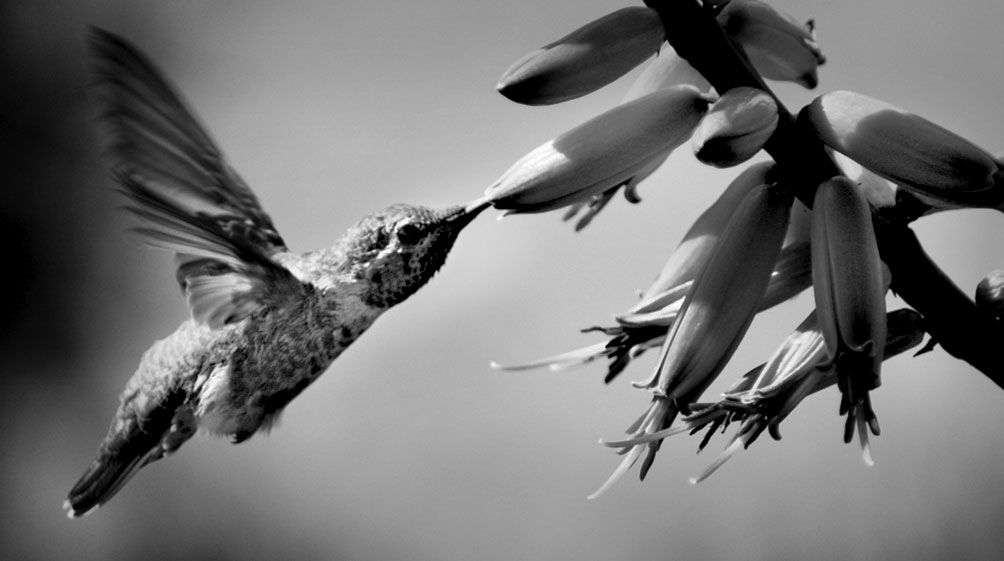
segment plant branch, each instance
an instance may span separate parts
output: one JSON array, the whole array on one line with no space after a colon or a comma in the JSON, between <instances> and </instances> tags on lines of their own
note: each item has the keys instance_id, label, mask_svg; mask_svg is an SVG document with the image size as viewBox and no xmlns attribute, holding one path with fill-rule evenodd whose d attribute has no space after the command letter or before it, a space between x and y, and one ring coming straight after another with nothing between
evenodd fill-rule
<instances>
[{"instance_id":1,"label":"plant branch","mask_svg":"<svg viewBox=\"0 0 1004 561\"><path fill-rule=\"evenodd\" d=\"M925 328L950 355L968 362L1004 390L1004 362L995 346L1004 343L1004 327L978 311L973 300L959 289L924 251L908 223L923 214L923 203L903 192L894 206L872 214L882 258L892 272L892 289L925 317ZM797 187L797 196L810 208L817 185L841 172L825 150L818 138L799 127L796 120L751 66L741 49L735 46L718 24L711 10L703 7L695 0L644 0L648 6L658 11L665 27L668 43L720 92L740 86L756 87L770 93L777 99L779 110L779 126L764 148L779 165L783 175Z\"/></svg>"}]
</instances>

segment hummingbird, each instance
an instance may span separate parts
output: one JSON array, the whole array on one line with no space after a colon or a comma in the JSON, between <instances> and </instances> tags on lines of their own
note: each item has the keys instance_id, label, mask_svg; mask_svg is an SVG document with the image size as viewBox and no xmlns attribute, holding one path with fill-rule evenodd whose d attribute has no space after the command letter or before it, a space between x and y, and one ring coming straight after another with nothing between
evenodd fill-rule
<instances>
[{"instance_id":1,"label":"hummingbird","mask_svg":"<svg viewBox=\"0 0 1004 561\"><path fill-rule=\"evenodd\" d=\"M409 204L396 204L362 218L329 248L302 253L290 251L253 192L230 165L186 102L153 63L124 39L102 29L92 29L89 40L93 87L109 137L106 152L113 176L127 201L125 208L139 220L134 230L146 244L174 252L177 279L191 315L175 332L149 347L122 393L117 411L92 463L71 490L63 506L70 517L80 517L107 503L140 468L172 453L199 431L241 443L257 432L268 432L285 406L317 378L383 313L408 298L436 274L463 228L489 205L482 201L438 210Z\"/></svg>"}]
</instances>

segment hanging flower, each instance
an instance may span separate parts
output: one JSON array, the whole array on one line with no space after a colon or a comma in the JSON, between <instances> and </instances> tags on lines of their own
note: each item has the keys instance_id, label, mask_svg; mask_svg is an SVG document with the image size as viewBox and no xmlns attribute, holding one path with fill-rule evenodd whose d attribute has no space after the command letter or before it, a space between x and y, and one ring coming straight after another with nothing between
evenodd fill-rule
<instances>
[{"instance_id":1,"label":"hanging flower","mask_svg":"<svg viewBox=\"0 0 1004 561\"><path fill-rule=\"evenodd\" d=\"M812 238L813 285L820 325L832 363L837 371L842 397L840 411L847 414L845 441L851 441L856 425L864 454L869 450L867 428L876 436L879 432L877 420L871 407L869 392L880 385L880 372L886 332L885 296L886 288L868 204L854 183L846 177L838 176L821 184L816 192L813 211Z\"/></svg>"},{"instance_id":2,"label":"hanging flower","mask_svg":"<svg viewBox=\"0 0 1004 561\"><path fill-rule=\"evenodd\" d=\"M614 108L578 126L533 150L513 164L485 193L485 199L498 209L514 213L529 213L544 212L587 201L593 197L623 186L631 188L643 177L654 170L653 163L660 163L671 152L688 139L710 103L709 97L692 86L679 86L657 92Z\"/></svg>"},{"instance_id":3,"label":"hanging flower","mask_svg":"<svg viewBox=\"0 0 1004 561\"><path fill-rule=\"evenodd\" d=\"M649 448L641 469L642 479L648 473L662 440L646 438L669 427L679 412L689 413L689 408L723 369L749 326L767 287L784 238L793 199L788 190L776 185L763 184L748 194L735 212L711 257L696 278L664 343L655 373L650 380L634 385L651 390L654 396L649 409L629 430L630 437L623 442L609 445L619 448L626 457L614 474L593 496L601 494L637 460L644 448Z\"/></svg>"},{"instance_id":4,"label":"hanging flower","mask_svg":"<svg viewBox=\"0 0 1004 561\"><path fill-rule=\"evenodd\" d=\"M781 439L779 424L808 396L837 384L837 374L830 366L823 335L814 310L785 341L768 362L749 371L717 402L692 405L691 414L684 417L680 425L651 436L664 438L675 434L705 432L698 449L703 450L716 432L723 431L733 424L738 424L738 428L729 439L722 454L698 476L691 479L691 484L703 481L740 449L748 448L766 429L776 441ZM888 313L887 318L888 331L883 355L885 360L918 346L924 339L923 317L911 309L901 309Z\"/></svg>"},{"instance_id":5,"label":"hanging flower","mask_svg":"<svg viewBox=\"0 0 1004 561\"><path fill-rule=\"evenodd\" d=\"M692 144L696 158L703 163L717 167L731 167L747 161L762 149L773 133L777 126L779 118L778 107L773 96L759 89L747 87L738 87L725 92L711 107L708 113L703 117L692 138Z\"/></svg>"}]
</instances>

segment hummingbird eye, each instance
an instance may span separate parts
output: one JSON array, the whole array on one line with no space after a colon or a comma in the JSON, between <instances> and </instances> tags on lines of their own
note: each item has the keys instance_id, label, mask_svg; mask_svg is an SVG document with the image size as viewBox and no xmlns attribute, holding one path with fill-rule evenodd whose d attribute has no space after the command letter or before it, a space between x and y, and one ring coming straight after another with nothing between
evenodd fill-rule
<instances>
[{"instance_id":1,"label":"hummingbird eye","mask_svg":"<svg viewBox=\"0 0 1004 561\"><path fill-rule=\"evenodd\" d=\"M403 245L412 245L418 243L423 237L422 229L417 225L413 223L406 223L398 227L395 234L399 242Z\"/></svg>"}]
</instances>

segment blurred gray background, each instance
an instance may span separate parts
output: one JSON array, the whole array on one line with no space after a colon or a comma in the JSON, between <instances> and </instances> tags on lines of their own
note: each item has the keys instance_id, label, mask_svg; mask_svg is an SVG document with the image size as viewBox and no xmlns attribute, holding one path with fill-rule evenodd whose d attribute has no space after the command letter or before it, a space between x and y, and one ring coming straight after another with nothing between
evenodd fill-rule
<instances>
[{"instance_id":1,"label":"blurred gray background","mask_svg":"<svg viewBox=\"0 0 1004 561\"><path fill-rule=\"evenodd\" d=\"M142 247L124 232L128 226L99 155L99 136L85 96L84 37L89 24L130 37L173 78L267 208L292 249L324 247L363 214L397 201L444 205L473 199L525 151L619 102L631 76L585 98L547 109L512 105L493 90L498 76L518 57L623 4L607 0L422 1L383 4L358 1L4 1L0 6L0 229L6 247L0 318L0 400L6 421L0 435L0 558L7 559L549 559L1000 559L1004 541L1004 394L980 374L937 350L919 359L901 357L886 363L883 387L873 396L884 433L872 443L877 466L863 467L857 445L843 445L835 390L811 398L783 424L784 441L760 441L698 487L686 482L713 459L721 442L695 457L696 438L668 440L648 480L639 484L634 471L600 500L586 501L618 461L595 441L619 436L649 401L626 381L646 377L655 357L647 356L609 387L599 365L564 373L498 373L487 362L529 359L598 341L576 330L607 321L648 284L691 222L735 174L702 168L684 148L641 187L641 206L615 201L581 234L554 215L516 216L497 223L491 211L468 229L434 283L384 317L287 410L278 429L238 446L201 436L173 457L145 469L106 507L81 521L66 520L59 505L90 460L117 404L118 393L148 346L186 318L169 255ZM993 151L1004 149L1001 24L1004 4L991 1L835 2L786 0L775 4L800 18L815 17L828 64L821 69L820 91L850 88L916 111ZM1004 219L989 211L964 211L924 219L915 225L931 253L967 292L991 269L1004 267ZM812 306L806 295L759 318L711 397L768 355ZM778 93L796 109L816 94L781 84Z\"/></svg>"}]
</instances>

